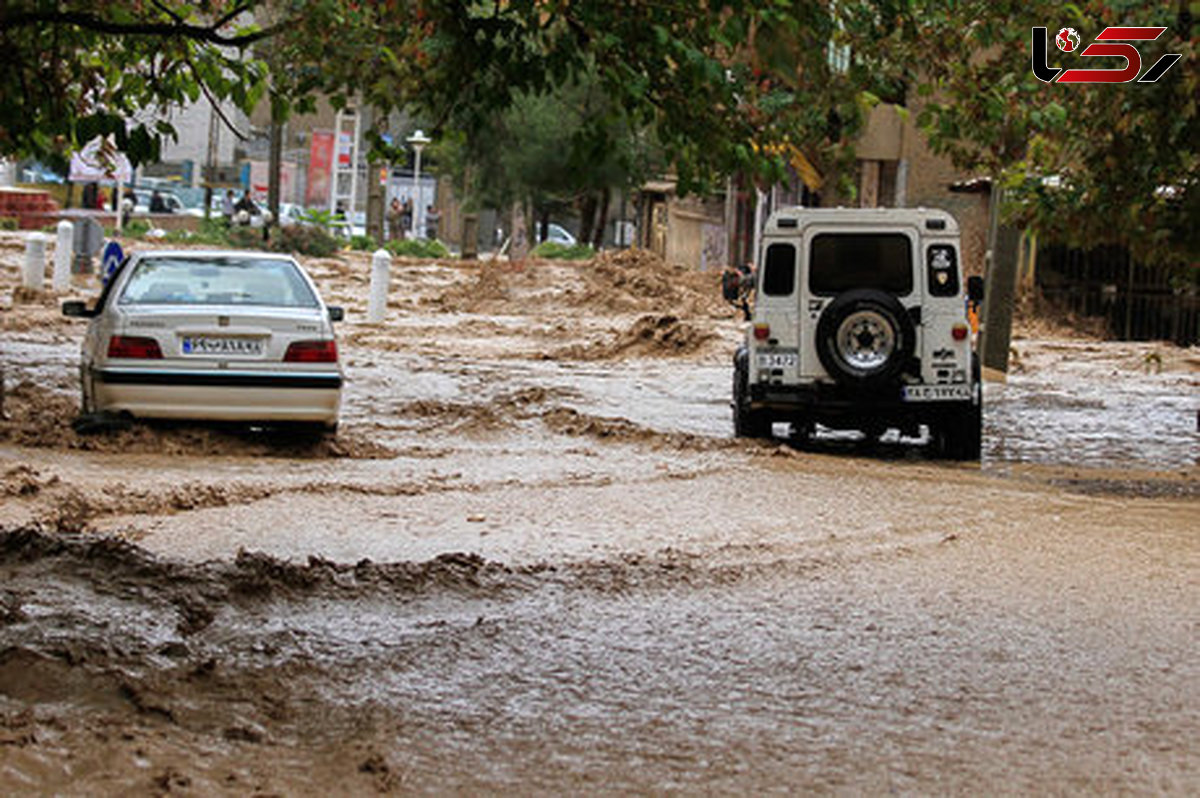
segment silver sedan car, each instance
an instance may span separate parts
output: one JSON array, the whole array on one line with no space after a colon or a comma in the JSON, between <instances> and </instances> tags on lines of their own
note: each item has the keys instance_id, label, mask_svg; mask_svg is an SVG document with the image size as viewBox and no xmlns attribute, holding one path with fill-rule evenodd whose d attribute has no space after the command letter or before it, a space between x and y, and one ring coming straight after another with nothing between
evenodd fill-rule
<instances>
[{"instance_id":1,"label":"silver sedan car","mask_svg":"<svg viewBox=\"0 0 1200 798\"><path fill-rule=\"evenodd\" d=\"M214 251L156 251L131 254L108 282L94 308L82 302L65 302L63 315L90 319L81 352L82 412L107 413L154 419L193 419L294 424L316 430L337 428L343 380L332 322L342 319L342 309L324 305L312 280L291 256L252 252Z\"/></svg>"}]
</instances>

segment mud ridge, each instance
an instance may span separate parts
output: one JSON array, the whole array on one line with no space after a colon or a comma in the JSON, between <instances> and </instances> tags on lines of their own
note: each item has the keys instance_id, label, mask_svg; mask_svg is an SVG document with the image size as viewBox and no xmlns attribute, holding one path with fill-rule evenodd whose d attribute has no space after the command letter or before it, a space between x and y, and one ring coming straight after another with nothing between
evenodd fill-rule
<instances>
[{"instance_id":1,"label":"mud ridge","mask_svg":"<svg viewBox=\"0 0 1200 798\"><path fill-rule=\"evenodd\" d=\"M594 416L566 407L556 407L540 415L542 422L555 433L575 437L590 437L604 440L646 444L695 451L706 451L743 448L738 441L714 438L687 433L662 432L640 426L626 419Z\"/></svg>"},{"instance_id":2,"label":"mud ridge","mask_svg":"<svg viewBox=\"0 0 1200 798\"><path fill-rule=\"evenodd\" d=\"M121 485L109 485L100 491L86 492L75 487L68 487L54 491L50 496L53 500L53 506L36 520L36 526L55 532L79 533L90 530L90 522L100 517L139 514L160 515L241 504L247 504L267 498L278 493L306 489L247 485L234 486L206 484L190 484L185 487L134 489ZM55 487L62 484L53 478Z\"/></svg>"},{"instance_id":3,"label":"mud ridge","mask_svg":"<svg viewBox=\"0 0 1200 798\"><path fill-rule=\"evenodd\" d=\"M76 398L46 389L27 380L19 383L7 392L5 403L7 418L0 421L0 440L21 446L78 450L106 453L155 454L208 456L262 456L307 459L334 458L367 459L388 459L395 456L391 450L349 430L341 431L335 436L315 438L249 430L245 428L158 423L138 423L127 429L88 435L78 434L71 425L79 414Z\"/></svg>"},{"instance_id":4,"label":"mud ridge","mask_svg":"<svg viewBox=\"0 0 1200 798\"><path fill-rule=\"evenodd\" d=\"M396 598L421 594L433 590L467 591L489 595L522 585L521 573L471 553L448 552L425 562L374 563L365 559L349 565L313 556L304 563L293 563L255 552L239 551L235 559L192 564L162 559L130 542L111 536L49 534L33 528L0 529L0 565L13 572L14 581L34 584L44 577L86 579L93 590L128 593L132 587L146 600L155 595L168 604L181 608L180 622L188 628L204 627L224 606L246 598L258 601L318 598L354 598L374 595ZM6 599L6 611L10 617L21 612L21 601ZM19 570L23 579L14 577Z\"/></svg>"},{"instance_id":5,"label":"mud ridge","mask_svg":"<svg viewBox=\"0 0 1200 798\"><path fill-rule=\"evenodd\" d=\"M822 563L808 559L749 562L714 562L698 554L668 548L654 554L628 554L613 558L511 566L468 552L446 552L426 561L340 563L312 555L303 563L283 560L264 553L240 550L233 559L190 563L160 557L126 540L112 536L61 534L26 527L0 530L0 566L7 570L12 585L0 592L0 631L30 621L23 609L27 600L48 577L58 585L80 579L91 591L123 596L152 608L170 608L180 634L191 636L208 627L224 612L260 606L260 602L301 602L316 599L347 601L371 598L399 602L420 596L447 592L498 600L553 586L603 593L702 585L724 585L750 578L811 571ZM57 593L37 596L39 605L70 600Z\"/></svg>"},{"instance_id":6,"label":"mud ridge","mask_svg":"<svg viewBox=\"0 0 1200 798\"><path fill-rule=\"evenodd\" d=\"M586 290L575 298L576 305L599 307L619 312L660 310L667 307L682 316L705 316L718 317L728 314L720 298L718 282L714 274L690 270L677 265L668 264L659 256L646 250L629 249L602 253L586 267L583 273L587 286Z\"/></svg>"},{"instance_id":7,"label":"mud ridge","mask_svg":"<svg viewBox=\"0 0 1200 798\"><path fill-rule=\"evenodd\" d=\"M715 332L702 330L672 315L644 315L610 342L594 342L566 347L546 356L545 359L590 360L602 360L633 356L685 356L699 352L710 342L718 338Z\"/></svg>"}]
</instances>

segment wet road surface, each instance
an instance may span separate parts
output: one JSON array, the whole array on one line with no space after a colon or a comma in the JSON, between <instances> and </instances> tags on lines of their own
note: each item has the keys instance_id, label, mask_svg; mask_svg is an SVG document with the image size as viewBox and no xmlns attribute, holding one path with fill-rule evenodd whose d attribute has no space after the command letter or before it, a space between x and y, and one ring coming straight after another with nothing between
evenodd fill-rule
<instances>
[{"instance_id":1,"label":"wet road surface","mask_svg":"<svg viewBox=\"0 0 1200 798\"><path fill-rule=\"evenodd\" d=\"M717 339L679 356L600 356L625 346L640 321L455 311L452 270L417 266L409 277L425 281L438 312L417 312L428 296L411 297L389 330L346 325L348 390L339 438L303 449L260 434L170 425L87 439L70 434L77 338L62 328L8 330L0 343L16 436L0 449L0 792L4 794L696 793L1196 793L1200 788L1200 514L1197 503L1196 369L1184 363L1158 371L1146 348L1073 342L1016 342L1020 362L1006 385L987 387L983 468L932 461L919 443L890 439L874 446L827 434L806 450L730 438L728 354L737 328L720 320L689 322ZM545 359L545 335L573 355Z\"/></svg>"}]
</instances>

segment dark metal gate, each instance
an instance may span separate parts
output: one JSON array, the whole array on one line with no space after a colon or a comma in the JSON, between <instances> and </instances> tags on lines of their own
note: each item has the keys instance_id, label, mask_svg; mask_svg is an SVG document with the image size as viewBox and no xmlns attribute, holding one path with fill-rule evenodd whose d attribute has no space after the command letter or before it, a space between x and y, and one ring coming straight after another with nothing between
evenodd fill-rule
<instances>
[{"instance_id":1,"label":"dark metal gate","mask_svg":"<svg viewBox=\"0 0 1200 798\"><path fill-rule=\"evenodd\" d=\"M1200 266L1148 266L1133 263L1125 247L1107 246L1086 250L1050 245L1039 248L1037 262L1037 283L1041 296L1050 304L1082 316L1103 317L1109 337L1122 340L1165 340L1186 347L1200 342Z\"/></svg>"}]
</instances>

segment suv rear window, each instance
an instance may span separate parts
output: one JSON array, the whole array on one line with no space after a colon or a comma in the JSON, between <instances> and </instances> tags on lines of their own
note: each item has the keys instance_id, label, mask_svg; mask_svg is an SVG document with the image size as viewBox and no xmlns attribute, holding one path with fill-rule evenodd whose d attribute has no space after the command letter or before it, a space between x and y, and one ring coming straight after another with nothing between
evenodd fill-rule
<instances>
[{"instance_id":1,"label":"suv rear window","mask_svg":"<svg viewBox=\"0 0 1200 798\"><path fill-rule=\"evenodd\" d=\"M835 295L847 290L867 288L881 290L897 296L907 296L913 289L913 274L911 242L908 236L899 233L863 234L818 234L812 241L809 262L809 287L811 292L818 295Z\"/></svg>"},{"instance_id":2,"label":"suv rear window","mask_svg":"<svg viewBox=\"0 0 1200 798\"><path fill-rule=\"evenodd\" d=\"M793 293L795 285L795 248L790 244L781 244L777 243L769 246L766 254L763 279L763 293L772 296L787 296Z\"/></svg>"}]
</instances>

